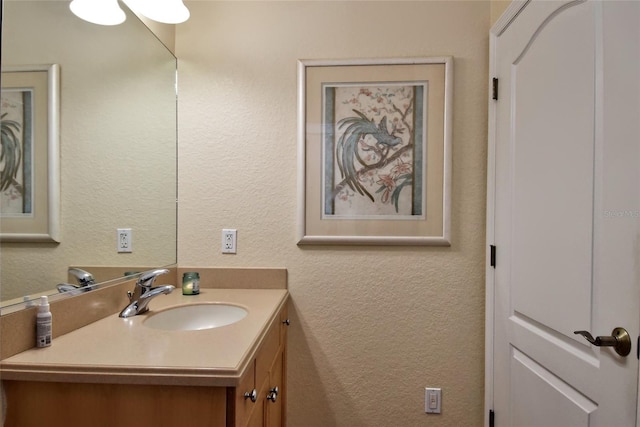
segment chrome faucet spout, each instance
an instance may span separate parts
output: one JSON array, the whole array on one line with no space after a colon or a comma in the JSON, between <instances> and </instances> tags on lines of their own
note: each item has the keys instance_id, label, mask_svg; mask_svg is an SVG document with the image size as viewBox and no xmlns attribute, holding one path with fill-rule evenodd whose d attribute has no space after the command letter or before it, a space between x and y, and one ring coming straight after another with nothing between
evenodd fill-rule
<instances>
[{"instance_id":1,"label":"chrome faucet spout","mask_svg":"<svg viewBox=\"0 0 640 427\"><path fill-rule=\"evenodd\" d=\"M133 292L129 291L128 293L130 302L122 311L119 316L125 318L141 314L147 311L150 300L161 294L169 294L176 288L172 285L164 285L156 287L152 286L157 276L168 273L170 271L166 269L158 269L156 270L151 270L140 275L137 281Z\"/></svg>"},{"instance_id":2,"label":"chrome faucet spout","mask_svg":"<svg viewBox=\"0 0 640 427\"><path fill-rule=\"evenodd\" d=\"M96 284L96 282L92 274L84 270L77 268L69 268L68 273L74 277L75 277L80 287L90 287Z\"/></svg>"},{"instance_id":3,"label":"chrome faucet spout","mask_svg":"<svg viewBox=\"0 0 640 427\"><path fill-rule=\"evenodd\" d=\"M84 270L77 268L68 268L68 274L76 279L77 285L66 283L62 283L57 285L57 290L61 293L68 293L73 295L92 290L96 284L96 282L92 274Z\"/></svg>"}]
</instances>

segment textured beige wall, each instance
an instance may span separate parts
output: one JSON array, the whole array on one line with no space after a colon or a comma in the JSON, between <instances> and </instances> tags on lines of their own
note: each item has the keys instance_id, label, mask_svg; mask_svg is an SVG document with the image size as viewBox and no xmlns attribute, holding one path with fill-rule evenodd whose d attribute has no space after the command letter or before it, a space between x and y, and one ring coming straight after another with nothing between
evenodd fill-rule
<instances>
[{"instance_id":1,"label":"textured beige wall","mask_svg":"<svg viewBox=\"0 0 640 427\"><path fill-rule=\"evenodd\" d=\"M179 261L180 265L287 267L292 298L289 363L288 424L293 427L366 426L480 426L483 420L484 320L484 251L489 5L483 1L366 2L227 2L189 1L192 18L176 28L176 49L179 60ZM455 63L453 154L453 189L452 246L448 248L348 247L297 247L296 242L296 59L426 56L453 55ZM424 415L424 386L443 387L443 414ZM238 228L238 255L220 255L220 228Z\"/></svg>"}]
</instances>

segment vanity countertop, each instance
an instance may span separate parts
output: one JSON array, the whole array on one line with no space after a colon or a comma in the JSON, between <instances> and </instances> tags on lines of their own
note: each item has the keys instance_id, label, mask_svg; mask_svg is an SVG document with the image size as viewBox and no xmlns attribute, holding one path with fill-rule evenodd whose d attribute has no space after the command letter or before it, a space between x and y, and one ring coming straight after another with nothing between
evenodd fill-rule
<instances>
[{"instance_id":1,"label":"vanity countertop","mask_svg":"<svg viewBox=\"0 0 640 427\"><path fill-rule=\"evenodd\" d=\"M117 313L54 339L52 346L45 348L33 348L1 361L0 366L0 377L5 380L175 385L216 386L236 386L247 365L253 358L272 321L279 311L287 303L288 293L286 289L219 289L203 288L198 296L184 296L178 288L168 295L161 295L151 300L149 312L126 319L118 317ZM141 324L149 315L170 307L195 303L227 303L243 307L249 310L247 316L236 323L218 328L196 331L169 331L152 329ZM55 317L52 324L55 330Z\"/></svg>"}]
</instances>

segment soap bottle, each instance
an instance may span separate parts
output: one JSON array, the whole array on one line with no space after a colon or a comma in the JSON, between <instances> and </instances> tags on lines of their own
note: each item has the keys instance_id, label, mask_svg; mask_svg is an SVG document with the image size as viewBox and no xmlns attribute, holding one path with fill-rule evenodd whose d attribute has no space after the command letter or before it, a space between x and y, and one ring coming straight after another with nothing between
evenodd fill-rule
<instances>
[{"instance_id":1,"label":"soap bottle","mask_svg":"<svg viewBox=\"0 0 640 427\"><path fill-rule=\"evenodd\" d=\"M36 318L36 343L37 347L47 347L51 345L52 339L52 316L49 303L47 296L41 296Z\"/></svg>"}]
</instances>

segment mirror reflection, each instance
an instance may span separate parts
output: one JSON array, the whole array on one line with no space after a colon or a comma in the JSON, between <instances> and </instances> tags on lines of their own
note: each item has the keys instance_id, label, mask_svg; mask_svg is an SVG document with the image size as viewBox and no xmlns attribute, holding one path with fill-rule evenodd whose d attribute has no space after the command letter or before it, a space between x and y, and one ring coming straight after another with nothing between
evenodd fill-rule
<instances>
[{"instance_id":1,"label":"mirror reflection","mask_svg":"<svg viewBox=\"0 0 640 427\"><path fill-rule=\"evenodd\" d=\"M2 303L21 301L24 296L58 292L57 285L70 282L69 267L78 267L91 271L91 267L118 267L106 273L100 269L95 278L99 283L119 277L130 267L143 266L154 267L176 264L176 246L176 59L129 9L125 23L110 28L81 21L70 12L67 1L5 0L2 27L2 69L38 65L59 64L59 166L60 208L60 242L2 242L0 246L0 286ZM131 252L117 252L118 229L130 229ZM7 213L0 212L0 230L6 221ZM35 139L34 145L46 143ZM34 169L45 167L34 163Z\"/></svg>"}]
</instances>

